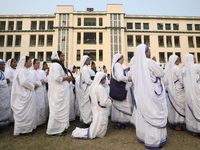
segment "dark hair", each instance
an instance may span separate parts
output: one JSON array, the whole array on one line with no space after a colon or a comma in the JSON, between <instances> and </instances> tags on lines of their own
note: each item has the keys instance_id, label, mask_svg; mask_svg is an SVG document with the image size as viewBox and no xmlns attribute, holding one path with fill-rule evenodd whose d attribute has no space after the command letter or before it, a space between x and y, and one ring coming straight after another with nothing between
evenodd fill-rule
<instances>
[{"instance_id":1,"label":"dark hair","mask_svg":"<svg viewBox=\"0 0 200 150\"><path fill-rule=\"evenodd\" d=\"M34 65L38 59L34 59L33 62Z\"/></svg>"},{"instance_id":2,"label":"dark hair","mask_svg":"<svg viewBox=\"0 0 200 150\"><path fill-rule=\"evenodd\" d=\"M107 74L107 77L111 76L109 75L111 74Z\"/></svg>"},{"instance_id":3,"label":"dark hair","mask_svg":"<svg viewBox=\"0 0 200 150\"><path fill-rule=\"evenodd\" d=\"M25 56L26 58L25 57L25 62L26 62L31 58L29 56Z\"/></svg>"},{"instance_id":4,"label":"dark hair","mask_svg":"<svg viewBox=\"0 0 200 150\"><path fill-rule=\"evenodd\" d=\"M107 68L105 67L107 66L103 65L103 69Z\"/></svg>"},{"instance_id":5,"label":"dark hair","mask_svg":"<svg viewBox=\"0 0 200 150\"><path fill-rule=\"evenodd\" d=\"M73 69L74 69L78 68L74 65Z\"/></svg>"},{"instance_id":6,"label":"dark hair","mask_svg":"<svg viewBox=\"0 0 200 150\"><path fill-rule=\"evenodd\" d=\"M10 65L11 64L12 64L13 61L17 59L12 58L11 61Z\"/></svg>"},{"instance_id":7,"label":"dark hair","mask_svg":"<svg viewBox=\"0 0 200 150\"><path fill-rule=\"evenodd\" d=\"M95 63L93 60L91 65L94 65Z\"/></svg>"},{"instance_id":8,"label":"dark hair","mask_svg":"<svg viewBox=\"0 0 200 150\"><path fill-rule=\"evenodd\" d=\"M63 71L67 74L68 74L67 71L67 70L64 65L65 64L61 63L61 61L56 59L51 60L52 63L55 63L53 62L60 64L63 69ZM59 58L62 53L61 51L57 51Z\"/></svg>"},{"instance_id":9,"label":"dark hair","mask_svg":"<svg viewBox=\"0 0 200 150\"><path fill-rule=\"evenodd\" d=\"M48 63L44 61L43 64L44 65Z\"/></svg>"}]
</instances>

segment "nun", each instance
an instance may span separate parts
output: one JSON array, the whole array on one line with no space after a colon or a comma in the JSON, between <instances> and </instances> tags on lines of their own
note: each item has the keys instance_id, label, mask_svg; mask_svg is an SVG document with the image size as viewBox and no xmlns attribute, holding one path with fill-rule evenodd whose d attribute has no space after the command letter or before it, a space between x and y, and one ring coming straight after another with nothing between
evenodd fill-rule
<instances>
[{"instance_id":1,"label":"nun","mask_svg":"<svg viewBox=\"0 0 200 150\"><path fill-rule=\"evenodd\" d=\"M56 51L51 55L52 65L50 66L50 70L48 80L49 88L48 92L49 106L50 112L47 129L46 133L51 136L54 137L61 137L66 135L66 131L64 130L68 129L69 125L69 107L70 97L69 86L69 82L72 81L72 77L68 75L67 69L64 66L64 62L65 58L63 53L60 51Z\"/></svg>"},{"instance_id":2,"label":"nun","mask_svg":"<svg viewBox=\"0 0 200 150\"><path fill-rule=\"evenodd\" d=\"M165 89L161 79L164 75L164 71L155 61L150 59L150 51L149 47L144 44L141 44L136 47L134 59L131 67L132 71L132 78L134 86L134 96L136 103L137 107L135 116L136 118L135 122L136 128L136 134L138 141L144 144L146 148L151 149L158 149L162 147L166 142L167 136L167 132L166 128L168 112L166 99L165 94Z\"/></svg>"},{"instance_id":3,"label":"nun","mask_svg":"<svg viewBox=\"0 0 200 150\"><path fill-rule=\"evenodd\" d=\"M166 97L168 105L168 121L172 129L176 129L174 130L179 131L183 130L180 125L183 124L185 124L185 93L183 85L182 75L181 68L178 67L178 66L180 62L180 58L176 55L172 55L169 57L169 61L165 68L164 82L166 91Z\"/></svg>"},{"instance_id":4,"label":"nun","mask_svg":"<svg viewBox=\"0 0 200 150\"><path fill-rule=\"evenodd\" d=\"M9 125L9 119L11 114L10 101L10 91L8 86L9 80L8 78L7 80L4 74L5 67L5 63L1 58L0 60L0 127L1 127Z\"/></svg>"},{"instance_id":5,"label":"nun","mask_svg":"<svg viewBox=\"0 0 200 150\"><path fill-rule=\"evenodd\" d=\"M34 80L30 74L30 72L28 68L30 68L32 64L29 56L23 56L20 60L17 66L14 76L12 88L11 97L11 107L14 113L14 121L15 119L14 128L14 134L15 136L20 135L27 135L33 131L36 127L36 110L35 91L39 86L37 83L36 85Z\"/></svg>"},{"instance_id":6,"label":"nun","mask_svg":"<svg viewBox=\"0 0 200 150\"><path fill-rule=\"evenodd\" d=\"M92 139L96 137L103 138L105 135L107 131L108 120L109 112L109 107L110 107L112 102L112 98L108 97L108 95L103 85L106 81L106 74L101 72L98 72L96 75L92 84L90 87L90 91L89 93L91 101L91 106L93 117L92 123L91 124L89 128L82 129L77 127L76 128L72 133L71 138Z\"/></svg>"},{"instance_id":7,"label":"nun","mask_svg":"<svg viewBox=\"0 0 200 150\"><path fill-rule=\"evenodd\" d=\"M109 95L110 89L109 82L107 76L107 69L105 65L103 65L99 67L98 72L102 72L106 74L106 81L104 85L103 83L103 85Z\"/></svg>"}]
</instances>

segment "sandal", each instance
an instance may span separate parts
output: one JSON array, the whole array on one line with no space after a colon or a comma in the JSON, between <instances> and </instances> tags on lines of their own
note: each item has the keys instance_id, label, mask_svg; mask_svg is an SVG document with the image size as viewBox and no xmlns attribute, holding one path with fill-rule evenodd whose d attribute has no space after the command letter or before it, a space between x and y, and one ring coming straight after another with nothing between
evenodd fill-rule
<instances>
[{"instance_id":1,"label":"sandal","mask_svg":"<svg viewBox=\"0 0 200 150\"><path fill-rule=\"evenodd\" d=\"M52 137L63 137L67 135L64 133L58 133L60 134L54 134L50 136Z\"/></svg>"},{"instance_id":2,"label":"sandal","mask_svg":"<svg viewBox=\"0 0 200 150\"><path fill-rule=\"evenodd\" d=\"M121 129L125 130L129 130L129 127L125 124L119 126L121 126Z\"/></svg>"},{"instance_id":3,"label":"sandal","mask_svg":"<svg viewBox=\"0 0 200 150\"><path fill-rule=\"evenodd\" d=\"M114 127L114 129L119 130L121 130L121 126L116 124Z\"/></svg>"}]
</instances>

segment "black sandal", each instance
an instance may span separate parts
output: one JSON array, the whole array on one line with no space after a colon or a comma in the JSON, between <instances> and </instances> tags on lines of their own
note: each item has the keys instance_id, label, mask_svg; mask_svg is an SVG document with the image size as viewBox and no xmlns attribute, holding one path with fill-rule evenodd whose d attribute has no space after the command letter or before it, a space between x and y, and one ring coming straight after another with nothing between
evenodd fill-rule
<instances>
[{"instance_id":1,"label":"black sandal","mask_svg":"<svg viewBox=\"0 0 200 150\"><path fill-rule=\"evenodd\" d=\"M125 124L120 125L121 127L121 129L125 130L129 130L129 127Z\"/></svg>"},{"instance_id":2,"label":"black sandal","mask_svg":"<svg viewBox=\"0 0 200 150\"><path fill-rule=\"evenodd\" d=\"M119 130L121 130L121 126L116 124L114 127L114 129Z\"/></svg>"},{"instance_id":3,"label":"black sandal","mask_svg":"<svg viewBox=\"0 0 200 150\"><path fill-rule=\"evenodd\" d=\"M62 137L66 136L66 133L57 133L59 134L54 134L50 136L52 137Z\"/></svg>"}]
</instances>

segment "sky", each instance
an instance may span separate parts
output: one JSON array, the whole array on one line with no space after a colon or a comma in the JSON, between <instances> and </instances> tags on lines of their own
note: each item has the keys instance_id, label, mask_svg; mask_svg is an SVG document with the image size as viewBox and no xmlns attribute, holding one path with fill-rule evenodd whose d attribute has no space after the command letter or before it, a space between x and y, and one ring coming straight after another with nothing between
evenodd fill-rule
<instances>
[{"instance_id":1,"label":"sky","mask_svg":"<svg viewBox=\"0 0 200 150\"><path fill-rule=\"evenodd\" d=\"M106 5L109 4L123 4L123 9L124 13L131 15L153 15L176 16L200 16L200 0L0 0L0 15L11 15L16 14L14 15L30 14L34 15L41 14L54 14L56 11L56 5L73 5L75 11L85 11L87 7L88 8L94 8L94 11L106 11Z\"/></svg>"}]
</instances>

